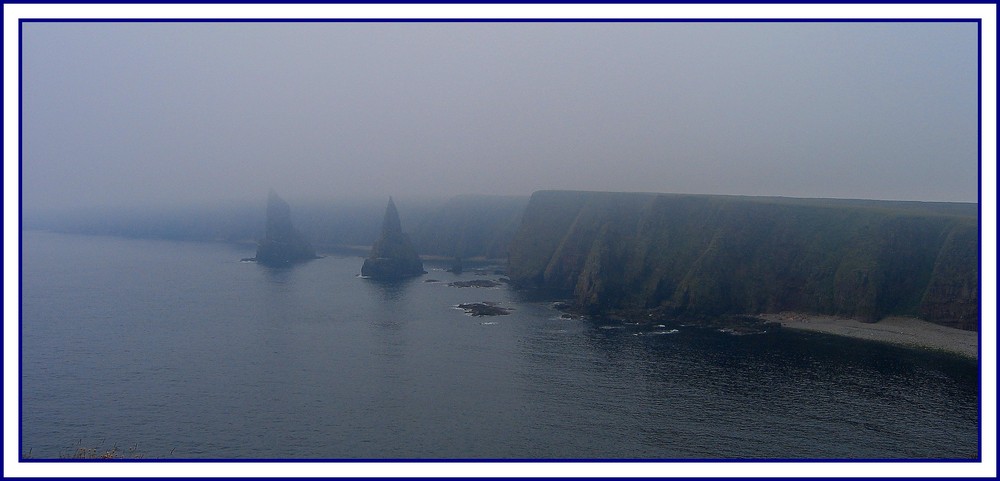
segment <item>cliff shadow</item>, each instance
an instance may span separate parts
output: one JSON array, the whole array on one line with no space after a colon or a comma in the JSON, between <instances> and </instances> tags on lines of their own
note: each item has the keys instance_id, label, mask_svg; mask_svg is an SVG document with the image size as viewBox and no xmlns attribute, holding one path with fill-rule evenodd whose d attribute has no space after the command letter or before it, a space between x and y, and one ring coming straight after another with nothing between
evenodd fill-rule
<instances>
[{"instance_id":1,"label":"cliff shadow","mask_svg":"<svg viewBox=\"0 0 1000 481\"><path fill-rule=\"evenodd\" d=\"M556 288L542 287L527 287L511 283L508 285L513 301L520 303L531 303L548 302L552 303L559 302L570 302L573 298L573 292L570 290Z\"/></svg>"}]
</instances>

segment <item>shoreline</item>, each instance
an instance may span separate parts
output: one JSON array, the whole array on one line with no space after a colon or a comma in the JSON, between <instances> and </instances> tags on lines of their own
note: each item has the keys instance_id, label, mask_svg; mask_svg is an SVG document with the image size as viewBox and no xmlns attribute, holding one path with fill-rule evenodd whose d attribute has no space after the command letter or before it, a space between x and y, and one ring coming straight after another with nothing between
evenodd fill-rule
<instances>
[{"instance_id":1,"label":"shoreline","mask_svg":"<svg viewBox=\"0 0 1000 481\"><path fill-rule=\"evenodd\" d=\"M783 328L822 333L913 347L938 350L960 355L978 361L978 332L947 327L910 317L888 317L874 323L864 323L857 320L826 315L782 312L774 314L759 314L755 316L763 320L780 323Z\"/></svg>"}]
</instances>

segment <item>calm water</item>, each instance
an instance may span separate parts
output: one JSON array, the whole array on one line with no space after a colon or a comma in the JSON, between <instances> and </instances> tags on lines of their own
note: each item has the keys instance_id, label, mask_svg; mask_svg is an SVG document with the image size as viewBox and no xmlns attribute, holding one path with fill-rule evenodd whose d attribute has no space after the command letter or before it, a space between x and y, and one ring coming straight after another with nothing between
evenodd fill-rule
<instances>
[{"instance_id":1,"label":"calm water","mask_svg":"<svg viewBox=\"0 0 1000 481\"><path fill-rule=\"evenodd\" d=\"M23 239L21 447L35 458L59 458L79 446L135 446L148 457L222 458L970 458L978 455L978 365L949 356L816 335L789 332L740 337L691 328L649 330L620 324L560 319L548 301L531 299L507 288L456 288L446 282L499 277L448 273L427 264L429 274L408 282L386 285L357 277L362 258L328 256L291 269L275 270L238 260L253 255L253 248L216 244L183 243L25 232ZM488 300L514 309L509 316L471 318L453 305Z\"/></svg>"}]
</instances>

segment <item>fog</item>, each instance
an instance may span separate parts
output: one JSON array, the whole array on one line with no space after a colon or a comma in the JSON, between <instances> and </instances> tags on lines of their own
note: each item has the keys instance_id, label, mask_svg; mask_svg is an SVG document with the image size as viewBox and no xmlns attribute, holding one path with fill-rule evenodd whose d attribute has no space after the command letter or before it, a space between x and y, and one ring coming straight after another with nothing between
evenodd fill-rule
<instances>
[{"instance_id":1,"label":"fog","mask_svg":"<svg viewBox=\"0 0 1000 481\"><path fill-rule=\"evenodd\" d=\"M975 202L977 198L977 25L973 23L544 23L331 22L327 23L78 23L25 22L22 27L22 204L26 213L82 207L147 206L263 200L271 187L291 201L393 196L443 196L465 193L525 195L539 189L567 189Z\"/></svg>"}]
</instances>

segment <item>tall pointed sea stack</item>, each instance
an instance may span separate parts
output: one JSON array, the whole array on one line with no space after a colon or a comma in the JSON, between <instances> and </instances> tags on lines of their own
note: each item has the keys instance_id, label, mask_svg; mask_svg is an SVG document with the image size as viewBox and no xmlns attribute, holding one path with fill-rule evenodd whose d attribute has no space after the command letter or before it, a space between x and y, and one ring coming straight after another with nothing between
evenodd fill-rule
<instances>
[{"instance_id":1,"label":"tall pointed sea stack","mask_svg":"<svg viewBox=\"0 0 1000 481\"><path fill-rule=\"evenodd\" d=\"M361 272L363 276L379 279L399 279L417 276L425 273L420 259L412 245L408 236L402 232L399 216L395 205L390 197L385 214L380 237L374 244L370 256L365 260Z\"/></svg>"},{"instance_id":2,"label":"tall pointed sea stack","mask_svg":"<svg viewBox=\"0 0 1000 481\"><path fill-rule=\"evenodd\" d=\"M265 238L259 242L256 257L257 262L263 264L271 266L286 266L294 263L316 258L315 250L292 225L289 205L271 189L268 196L266 216Z\"/></svg>"}]
</instances>

